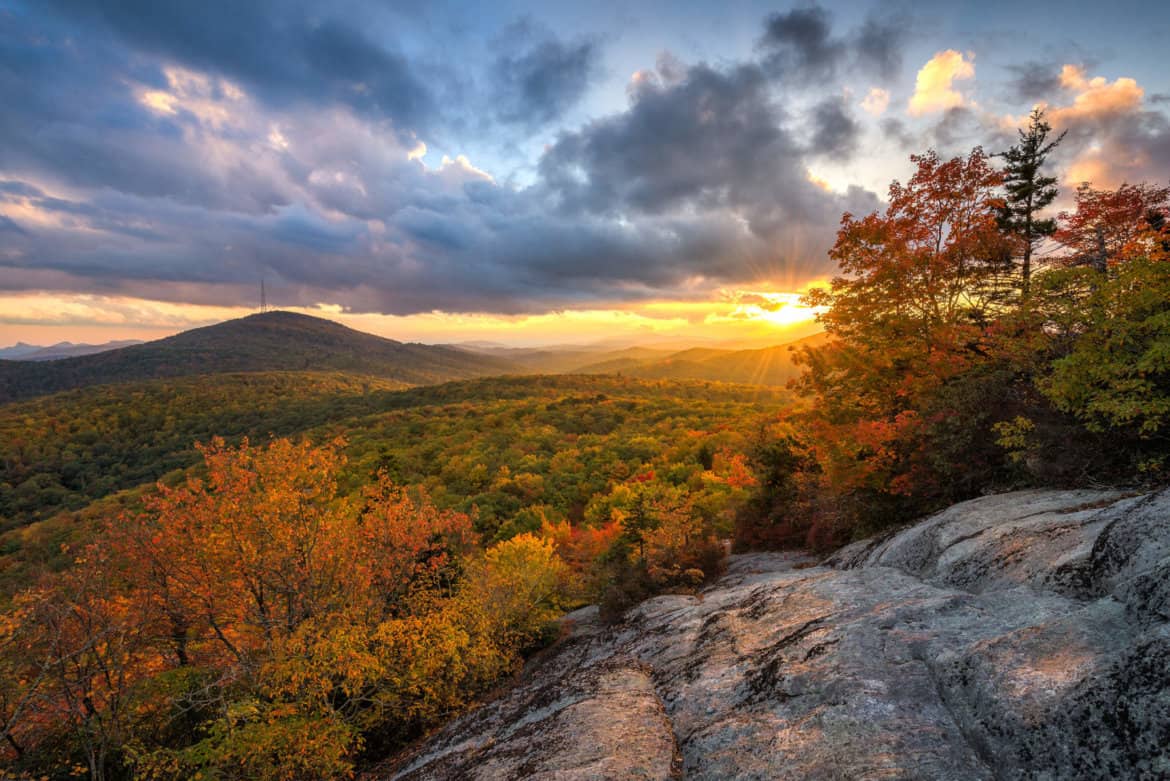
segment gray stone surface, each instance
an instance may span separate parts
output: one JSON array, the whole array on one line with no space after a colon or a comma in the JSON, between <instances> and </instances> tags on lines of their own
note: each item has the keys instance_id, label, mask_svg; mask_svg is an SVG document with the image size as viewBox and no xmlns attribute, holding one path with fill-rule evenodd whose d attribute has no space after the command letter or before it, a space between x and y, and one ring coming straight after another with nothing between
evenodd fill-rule
<instances>
[{"instance_id":1,"label":"gray stone surface","mask_svg":"<svg viewBox=\"0 0 1170 781\"><path fill-rule=\"evenodd\" d=\"M969 501L895 534L850 546L821 564L790 553L733 556L727 575L699 596L666 596L647 601L615 627L602 626L590 608L572 615L570 637L529 670L519 685L436 734L389 777L397 779L881 779L1170 779L1170 491L1133 497L1114 492L1026 491Z\"/></svg>"}]
</instances>

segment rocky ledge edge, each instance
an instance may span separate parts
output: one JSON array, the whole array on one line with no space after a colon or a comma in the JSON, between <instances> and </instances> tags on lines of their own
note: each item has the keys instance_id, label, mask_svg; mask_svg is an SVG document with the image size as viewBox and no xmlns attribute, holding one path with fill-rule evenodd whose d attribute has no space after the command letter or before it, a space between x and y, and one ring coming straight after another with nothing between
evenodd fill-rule
<instances>
[{"instance_id":1,"label":"rocky ledge edge","mask_svg":"<svg viewBox=\"0 0 1170 781\"><path fill-rule=\"evenodd\" d=\"M792 553L732 556L727 574L697 596L662 596L641 604L618 626L603 626L594 607L569 614L567 638L526 670L518 685L447 726L378 778L401 779L839 779L1170 779L1170 490L1138 495L1117 492L1034 490L990 496L959 504L904 530L848 546L823 562Z\"/></svg>"}]
</instances>

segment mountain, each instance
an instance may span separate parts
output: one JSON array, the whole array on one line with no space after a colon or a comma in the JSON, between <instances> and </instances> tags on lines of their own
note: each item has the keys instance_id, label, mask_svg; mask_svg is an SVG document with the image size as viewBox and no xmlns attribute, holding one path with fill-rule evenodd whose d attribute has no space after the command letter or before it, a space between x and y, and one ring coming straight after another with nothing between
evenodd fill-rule
<instances>
[{"instance_id":1,"label":"mountain","mask_svg":"<svg viewBox=\"0 0 1170 781\"><path fill-rule=\"evenodd\" d=\"M28 361L43 361L94 354L111 350L144 343L137 339L111 341L103 344L77 344L65 341L50 346L44 347L19 343L10 348L0 349L0 359Z\"/></svg>"},{"instance_id":2,"label":"mountain","mask_svg":"<svg viewBox=\"0 0 1170 781\"><path fill-rule=\"evenodd\" d=\"M44 349L43 347L36 345L32 345L22 342L18 342L10 347L0 348L0 360L16 360Z\"/></svg>"},{"instance_id":3,"label":"mountain","mask_svg":"<svg viewBox=\"0 0 1170 781\"><path fill-rule=\"evenodd\" d=\"M1170 490L1135 497L1116 492L1034 490L976 498L899 532L857 543L823 563L796 553L758 553L732 557L727 575L698 595L664 595L640 604L616 627L601 626L595 606L566 616L561 639L498 696L437 732L373 777L387 781L486 781L499 778L780 779L1166 779L1170 753Z\"/></svg>"},{"instance_id":4,"label":"mountain","mask_svg":"<svg viewBox=\"0 0 1170 781\"><path fill-rule=\"evenodd\" d=\"M649 355L634 353L612 356L607 359L577 367L576 372L585 374L616 373L647 379L690 379L764 385L783 385L801 373L793 359L795 354L801 347L822 345L829 337L820 333L790 343L762 349L730 350L707 348L693 348L676 352Z\"/></svg>"},{"instance_id":5,"label":"mountain","mask_svg":"<svg viewBox=\"0 0 1170 781\"><path fill-rule=\"evenodd\" d=\"M164 339L85 356L65 358L42 363L0 360L0 403L85 386L154 378L239 372L278 371L337 371L371 376L417 385L518 372L522 369L506 360L445 347L400 342L357 331L328 320L277 310L187 331Z\"/></svg>"}]
</instances>

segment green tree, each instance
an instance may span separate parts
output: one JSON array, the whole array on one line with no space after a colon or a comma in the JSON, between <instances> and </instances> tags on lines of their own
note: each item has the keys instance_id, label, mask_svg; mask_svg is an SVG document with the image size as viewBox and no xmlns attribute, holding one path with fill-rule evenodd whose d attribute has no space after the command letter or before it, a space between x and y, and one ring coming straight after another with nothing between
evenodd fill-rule
<instances>
[{"instance_id":1,"label":"green tree","mask_svg":"<svg viewBox=\"0 0 1170 781\"><path fill-rule=\"evenodd\" d=\"M1170 434L1170 263L1158 258L1139 258L1119 266L1117 276L1098 287L1089 303L1090 326L1079 338L1070 354L1054 362L1052 374L1041 383L1042 392L1061 410L1072 413L1092 431L1114 430L1125 434L1130 444L1165 444ZM1166 456L1152 455L1147 461L1158 462Z\"/></svg>"},{"instance_id":2,"label":"green tree","mask_svg":"<svg viewBox=\"0 0 1170 781\"><path fill-rule=\"evenodd\" d=\"M1018 239L1022 256L1022 271L1021 292L1024 299L1029 297L1034 251L1040 242L1055 233L1057 226L1055 218L1039 218L1038 213L1051 204L1057 196L1056 177L1042 175L1041 169L1050 153L1060 144L1067 132L1062 133L1053 140L1048 140L1051 128L1045 119L1043 109L1038 107L1030 115L1028 128L1018 130L1019 142L1000 155L1005 161L1003 172L1006 195L998 216L1000 230Z\"/></svg>"}]
</instances>

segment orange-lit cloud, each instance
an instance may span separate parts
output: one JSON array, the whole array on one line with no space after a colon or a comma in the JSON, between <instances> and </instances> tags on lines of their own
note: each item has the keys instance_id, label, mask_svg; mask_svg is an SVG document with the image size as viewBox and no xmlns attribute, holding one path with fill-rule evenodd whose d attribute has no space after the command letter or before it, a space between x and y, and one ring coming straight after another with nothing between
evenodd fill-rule
<instances>
[{"instance_id":1,"label":"orange-lit cloud","mask_svg":"<svg viewBox=\"0 0 1170 781\"><path fill-rule=\"evenodd\" d=\"M1144 91L1133 78L1121 77L1110 83L1103 77L1088 79L1080 66L1065 64L1062 69L1060 80L1062 88L1074 94L1074 101L1070 106L1049 108L1049 119L1055 124L1060 125L1083 118L1093 118L1130 112L1140 107Z\"/></svg>"},{"instance_id":2,"label":"orange-lit cloud","mask_svg":"<svg viewBox=\"0 0 1170 781\"><path fill-rule=\"evenodd\" d=\"M910 99L908 109L910 114L917 116L966 105L968 101L963 94L954 88L954 82L973 79L975 75L974 57L954 50L946 50L937 53L918 71L914 93Z\"/></svg>"},{"instance_id":3,"label":"orange-lit cloud","mask_svg":"<svg viewBox=\"0 0 1170 781\"><path fill-rule=\"evenodd\" d=\"M890 95L889 91L878 87L873 87L868 92L865 97L860 103L860 107L868 113L874 116L880 116L887 110L890 100Z\"/></svg>"},{"instance_id":4,"label":"orange-lit cloud","mask_svg":"<svg viewBox=\"0 0 1170 781\"><path fill-rule=\"evenodd\" d=\"M807 180L826 192L833 192L833 185L825 178L809 170L807 173Z\"/></svg>"},{"instance_id":5,"label":"orange-lit cloud","mask_svg":"<svg viewBox=\"0 0 1170 781\"><path fill-rule=\"evenodd\" d=\"M407 160L420 160L425 157L428 150L427 144L420 140L415 147L410 150L407 154Z\"/></svg>"},{"instance_id":6,"label":"orange-lit cloud","mask_svg":"<svg viewBox=\"0 0 1170 781\"><path fill-rule=\"evenodd\" d=\"M1147 178L1153 165L1145 149L1120 139L1115 131L1121 118L1136 122L1145 109L1143 102L1145 91L1132 77L1119 77L1111 82L1102 76L1089 77L1081 65L1066 64L1061 68L1060 85L1072 100L1064 105L1039 104L1046 112L1047 119L1057 131L1070 130L1085 144L1066 169L1065 182L1072 186L1088 181L1099 187L1115 187L1126 181L1136 181ZM1024 125L1027 118L1007 116L1000 122L1003 128L1012 128Z\"/></svg>"}]
</instances>

